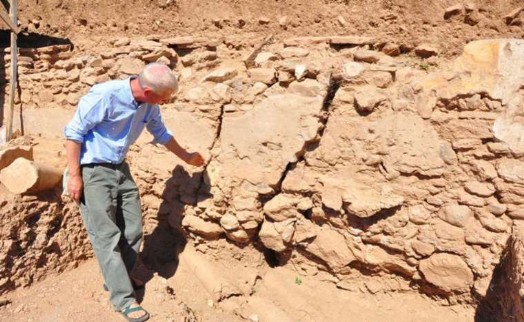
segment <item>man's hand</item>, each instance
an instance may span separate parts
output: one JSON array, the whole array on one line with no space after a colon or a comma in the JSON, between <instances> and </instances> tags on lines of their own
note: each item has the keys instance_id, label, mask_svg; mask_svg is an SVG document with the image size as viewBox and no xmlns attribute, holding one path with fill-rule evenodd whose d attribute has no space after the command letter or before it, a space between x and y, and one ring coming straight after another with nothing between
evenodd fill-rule
<instances>
[{"instance_id":1,"label":"man's hand","mask_svg":"<svg viewBox=\"0 0 524 322\"><path fill-rule=\"evenodd\" d=\"M204 165L205 163L205 161L201 154L197 152L192 152L194 153L189 153L188 158L184 161L187 163L196 167L199 167Z\"/></svg>"},{"instance_id":2,"label":"man's hand","mask_svg":"<svg viewBox=\"0 0 524 322\"><path fill-rule=\"evenodd\" d=\"M188 164L197 167L203 166L205 163L205 161L201 154L197 152L189 153L186 149L182 148L176 140L172 137L165 145L168 150L172 152Z\"/></svg>"},{"instance_id":3,"label":"man's hand","mask_svg":"<svg viewBox=\"0 0 524 322\"><path fill-rule=\"evenodd\" d=\"M68 192L70 197L77 203L79 203L83 188L83 183L82 179L80 175L70 175L68 181Z\"/></svg>"}]
</instances>

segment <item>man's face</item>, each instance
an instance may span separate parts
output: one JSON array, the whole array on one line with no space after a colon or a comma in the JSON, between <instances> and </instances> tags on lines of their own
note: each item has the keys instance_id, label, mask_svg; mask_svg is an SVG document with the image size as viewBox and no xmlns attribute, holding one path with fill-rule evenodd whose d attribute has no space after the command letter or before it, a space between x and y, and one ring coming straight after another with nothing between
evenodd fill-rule
<instances>
[{"instance_id":1,"label":"man's face","mask_svg":"<svg viewBox=\"0 0 524 322\"><path fill-rule=\"evenodd\" d=\"M170 102L174 97L175 91L170 91L160 94L158 94L154 92L148 88L144 89L144 94L146 98L146 103L153 104L164 104Z\"/></svg>"}]
</instances>

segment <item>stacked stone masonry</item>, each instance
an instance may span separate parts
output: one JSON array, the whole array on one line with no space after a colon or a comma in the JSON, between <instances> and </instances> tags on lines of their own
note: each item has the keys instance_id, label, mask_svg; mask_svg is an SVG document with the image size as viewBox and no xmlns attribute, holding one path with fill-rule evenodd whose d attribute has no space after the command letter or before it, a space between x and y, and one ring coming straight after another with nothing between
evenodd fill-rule
<instances>
[{"instance_id":1,"label":"stacked stone masonry","mask_svg":"<svg viewBox=\"0 0 524 322\"><path fill-rule=\"evenodd\" d=\"M153 230L159 219L176 228L181 224L194 240L211 243L216 238L226 238L239 245L254 243L272 252L281 264L292 262L304 274L330 273L342 289L362 276L390 276L393 282L373 291L406 290L414 287L456 301L468 301L486 294L492 275L516 221L524 219L524 168L521 123L518 112L524 76L512 73L523 65L524 42L517 40L492 40L469 43L461 57L428 71L422 57L434 56L439 50L428 46L410 54L388 49L374 40L351 37L296 38L281 42L267 41L243 62L226 41L186 38L158 39L115 39L110 48L99 48L99 54L84 55L65 45L21 50L19 62L21 94L17 102L26 109L55 108L72 110L92 84L136 74L147 62L160 61L174 68L180 76L181 89L175 102L163 106L163 117L174 118L180 135L211 156L203 172L189 173L179 167L168 173L145 157L150 148L144 144L132 149L129 157L142 194L147 233ZM42 277L24 275L24 268L44 258L47 266L57 265L57 259L43 252L40 259L23 257L22 250L45 244L51 248L54 234L41 233L42 226L24 228L32 238L20 238L22 228L15 225L1 233L2 243L19 250L6 253L10 264L1 271L0 293ZM80 223L65 220L76 210L67 204L47 202L43 213L50 218L61 218L57 234L69 228L80 232ZM61 246L86 250L87 238L61 239ZM11 215L35 202L21 197L19 205L0 209ZM172 156L159 154L157 162L169 161ZM77 253L59 260L83 258Z\"/></svg>"}]
</instances>

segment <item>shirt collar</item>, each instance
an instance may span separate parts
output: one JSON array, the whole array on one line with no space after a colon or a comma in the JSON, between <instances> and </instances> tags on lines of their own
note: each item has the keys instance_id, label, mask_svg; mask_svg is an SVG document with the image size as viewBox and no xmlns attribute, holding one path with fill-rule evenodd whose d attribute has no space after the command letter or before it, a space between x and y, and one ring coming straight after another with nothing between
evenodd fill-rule
<instances>
[{"instance_id":1,"label":"shirt collar","mask_svg":"<svg viewBox=\"0 0 524 322\"><path fill-rule=\"evenodd\" d=\"M131 85L131 81L137 78L138 76L134 75L136 76L131 76L126 82L126 91L128 95L129 101L129 103L133 105L135 108L139 108L143 103L137 102L134 97L132 91Z\"/></svg>"}]
</instances>

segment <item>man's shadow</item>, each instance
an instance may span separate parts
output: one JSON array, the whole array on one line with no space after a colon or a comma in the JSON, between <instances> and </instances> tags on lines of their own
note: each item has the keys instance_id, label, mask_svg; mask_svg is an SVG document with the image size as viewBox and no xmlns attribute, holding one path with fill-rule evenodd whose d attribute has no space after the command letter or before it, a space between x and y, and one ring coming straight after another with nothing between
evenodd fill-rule
<instances>
[{"instance_id":1,"label":"man's shadow","mask_svg":"<svg viewBox=\"0 0 524 322\"><path fill-rule=\"evenodd\" d=\"M204 182L203 178L205 171L201 172L197 172L190 175L183 167L178 165L173 169L171 178L167 181L162 195L163 199L162 203L159 208L157 216L158 223L152 233L144 236L144 241L143 248L140 254L139 262L133 274L134 277L145 284L153 277L155 273L162 277L167 279L175 275L179 265L179 256L184 250L187 243L187 233L182 227L182 220L184 216L184 205L196 205L198 196L209 196L209 188Z\"/></svg>"}]
</instances>

